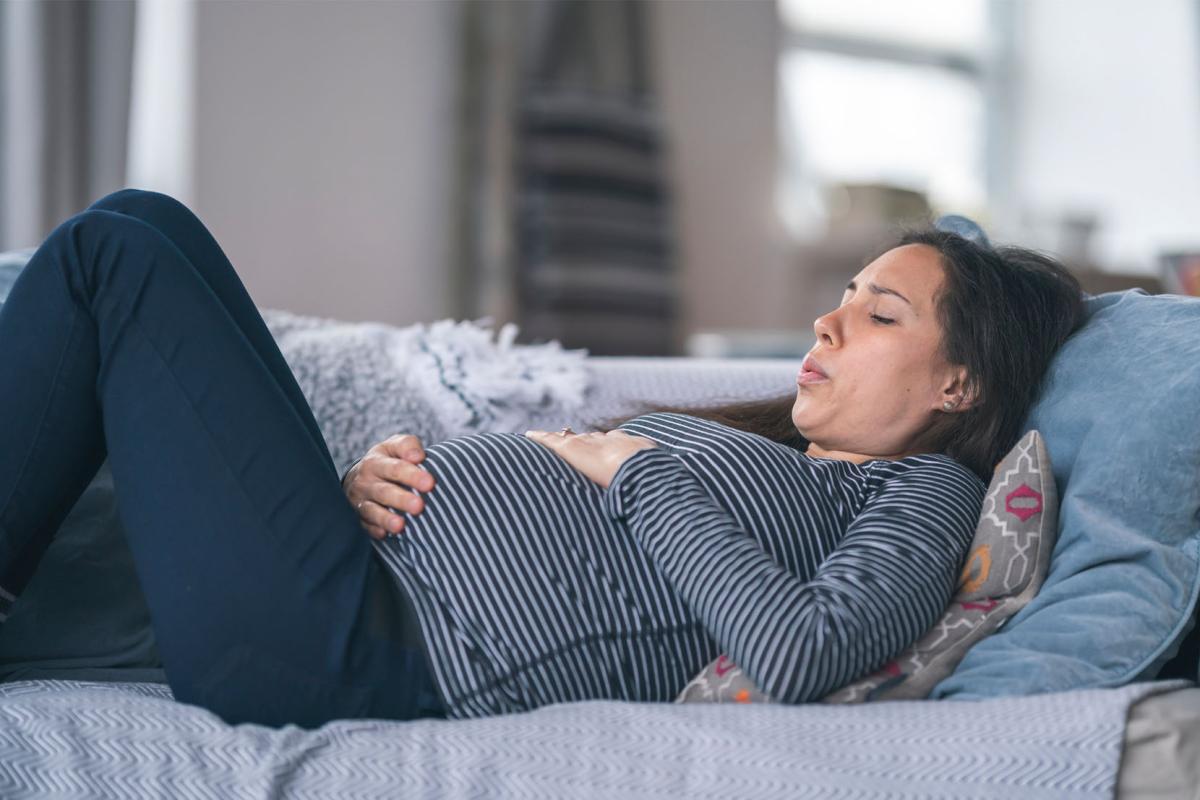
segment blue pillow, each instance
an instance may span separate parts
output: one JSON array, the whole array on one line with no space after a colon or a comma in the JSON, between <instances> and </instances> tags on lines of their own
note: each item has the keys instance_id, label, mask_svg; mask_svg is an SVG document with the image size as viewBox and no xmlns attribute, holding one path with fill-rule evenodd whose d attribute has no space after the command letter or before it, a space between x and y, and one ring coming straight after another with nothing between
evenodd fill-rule
<instances>
[{"instance_id":1,"label":"blue pillow","mask_svg":"<svg viewBox=\"0 0 1200 800\"><path fill-rule=\"evenodd\" d=\"M0 681L58 678L84 680L165 681L147 607L117 509L111 471L106 460L65 519L25 589L13 605L8 619L0 629ZM0 309L23 266L33 253L34 249L0 253Z\"/></svg>"},{"instance_id":2,"label":"blue pillow","mask_svg":"<svg viewBox=\"0 0 1200 800\"><path fill-rule=\"evenodd\" d=\"M1066 342L1053 361L1042 393L1024 427L1043 432L1061 497L1058 538L1047 577L1037 596L1002 628L973 647L952 674L935 686L929 698L969 699L1121 685L1131 681L1152 679L1178 650L1194 624L1193 612L1200 589L1200 299L1174 295L1151 295L1138 289L1086 297L1084 326ZM1188 664L1188 677L1197 677L1198 664Z\"/></svg>"}]
</instances>

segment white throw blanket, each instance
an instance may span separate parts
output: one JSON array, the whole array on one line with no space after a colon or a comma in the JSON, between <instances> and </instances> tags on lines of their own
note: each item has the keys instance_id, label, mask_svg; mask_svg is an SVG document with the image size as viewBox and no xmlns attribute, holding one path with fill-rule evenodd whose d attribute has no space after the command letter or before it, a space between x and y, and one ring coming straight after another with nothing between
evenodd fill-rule
<instances>
[{"instance_id":1,"label":"white throw blanket","mask_svg":"<svg viewBox=\"0 0 1200 800\"><path fill-rule=\"evenodd\" d=\"M488 431L519 431L534 416L566 418L575 416L582 404L589 377L585 364L586 350L564 350L558 342L529 345L514 344L518 329L509 323L494 333L486 319L475 322L448 320L402 327L370 322L356 323L303 315L277 309L262 309L264 319L310 404L340 473L373 445L397 433L414 433L428 444L464 434Z\"/></svg>"}]
</instances>

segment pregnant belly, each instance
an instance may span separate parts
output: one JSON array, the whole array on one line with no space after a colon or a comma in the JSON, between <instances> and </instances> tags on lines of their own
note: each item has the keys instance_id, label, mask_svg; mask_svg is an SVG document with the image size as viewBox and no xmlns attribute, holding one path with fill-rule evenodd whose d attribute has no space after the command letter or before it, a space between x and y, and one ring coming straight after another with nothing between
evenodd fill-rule
<instances>
[{"instance_id":1,"label":"pregnant belly","mask_svg":"<svg viewBox=\"0 0 1200 800\"><path fill-rule=\"evenodd\" d=\"M518 434L485 433L430 445L424 464L437 480L421 513L407 516L403 534L376 544L410 596L434 658L436 679L457 698L501 687L516 707L531 708L545 702L590 697L667 700L715 654L701 627L622 524L609 519L602 504L603 490L546 448Z\"/></svg>"},{"instance_id":2,"label":"pregnant belly","mask_svg":"<svg viewBox=\"0 0 1200 800\"><path fill-rule=\"evenodd\" d=\"M625 539L618 524L608 518L602 507L602 490L545 447L519 434L484 433L454 439L428 446L423 466L435 477L435 489L423 495L425 506L419 514L406 514L402 535L389 541L403 551L411 567L440 595L458 607L483 611L482 604L509 605L509 612L536 597L539 605L554 605L562 611L557 620L543 619L543 626L576 629L597 609L589 608L573 574L585 567L611 576L613 560L630 558L612 549L615 540ZM620 590L610 582L609 591L619 594Z\"/></svg>"},{"instance_id":3,"label":"pregnant belly","mask_svg":"<svg viewBox=\"0 0 1200 800\"><path fill-rule=\"evenodd\" d=\"M483 644L502 651L521 637L528 639L519 646L547 650L567 645L583 636L639 631L681 623L682 605L624 527L607 516L602 504L603 490L545 447L519 434L487 433L451 439L428 447L424 466L435 476L435 488L424 496L425 508L416 515L405 514L404 533L383 543L430 595L445 604L445 613L461 615L460 624L472 627Z\"/></svg>"},{"instance_id":4,"label":"pregnant belly","mask_svg":"<svg viewBox=\"0 0 1200 800\"><path fill-rule=\"evenodd\" d=\"M502 534L540 532L544 535L579 527L578 522L564 527L565 515L594 517L585 511L601 511L602 490L551 451L520 434L486 433L455 438L429 446L422 465L435 479L434 490L422 494L424 508L417 514L402 512L405 536L420 540L437 535L461 538L464 546L469 536L477 546L473 551L488 551L494 546L491 542Z\"/></svg>"}]
</instances>

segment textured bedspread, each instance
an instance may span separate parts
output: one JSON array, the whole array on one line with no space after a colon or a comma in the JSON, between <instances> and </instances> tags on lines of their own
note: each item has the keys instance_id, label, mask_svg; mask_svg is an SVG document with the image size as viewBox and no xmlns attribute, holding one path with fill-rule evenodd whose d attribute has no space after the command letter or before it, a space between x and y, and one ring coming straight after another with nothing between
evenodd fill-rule
<instances>
[{"instance_id":1,"label":"textured bedspread","mask_svg":"<svg viewBox=\"0 0 1200 800\"><path fill-rule=\"evenodd\" d=\"M314 731L226 725L200 708L175 703L163 685L28 681L0 685L0 795L4 797L340 798L363 797L677 797L700 798L828 796L863 798L906 797L1113 797L1129 705L1142 697L1190 685L1178 680L1140 683L1123 687L974 701L908 701L849 706L651 704L604 701L551 705L528 713L470 720L336 721Z\"/></svg>"}]
</instances>

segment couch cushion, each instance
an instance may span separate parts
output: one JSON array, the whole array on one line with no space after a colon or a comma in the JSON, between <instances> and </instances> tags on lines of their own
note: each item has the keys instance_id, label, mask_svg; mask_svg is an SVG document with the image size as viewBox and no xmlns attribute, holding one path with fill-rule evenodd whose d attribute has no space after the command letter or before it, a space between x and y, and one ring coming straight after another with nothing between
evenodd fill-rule
<instances>
[{"instance_id":1,"label":"couch cushion","mask_svg":"<svg viewBox=\"0 0 1200 800\"><path fill-rule=\"evenodd\" d=\"M953 673L932 690L931 698L968 699L1117 685L1154 677L1192 631L1200 570L1200 299L1171 295L1152 296L1138 289L1086 298L1085 323L1054 358L1042 395L1025 423L1044 434L1060 493L1059 536L1041 592L1001 630L972 648ZM1196 678L1199 667L1193 662L1189 672Z\"/></svg>"}]
</instances>

